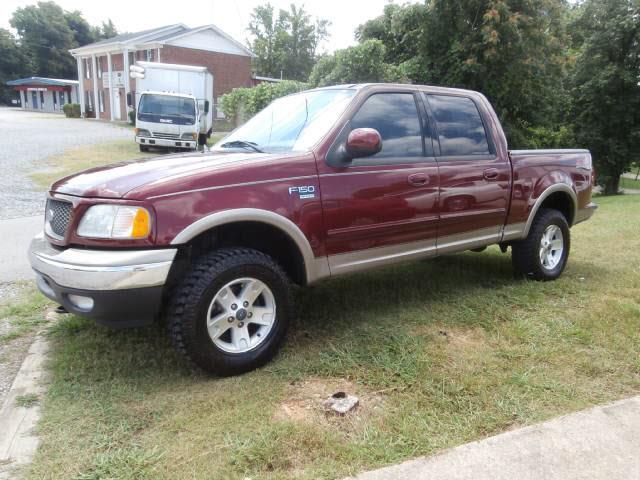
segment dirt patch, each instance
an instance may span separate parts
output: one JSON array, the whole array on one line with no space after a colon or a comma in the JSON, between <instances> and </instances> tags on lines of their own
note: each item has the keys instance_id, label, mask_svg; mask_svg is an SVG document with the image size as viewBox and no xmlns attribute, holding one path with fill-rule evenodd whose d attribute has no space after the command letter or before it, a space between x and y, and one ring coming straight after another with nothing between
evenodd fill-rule
<instances>
[{"instance_id":1,"label":"dirt patch","mask_svg":"<svg viewBox=\"0 0 640 480\"><path fill-rule=\"evenodd\" d=\"M326 426L336 427L347 431L356 429L382 409L383 399L382 392L372 392L346 379L326 378L313 378L291 384L284 399L276 408L274 415L275 420L284 420L298 422L303 422ZM359 400L359 405L342 417L334 412L326 410L323 404L325 400L336 392L344 392L348 394L357 396Z\"/></svg>"}]
</instances>

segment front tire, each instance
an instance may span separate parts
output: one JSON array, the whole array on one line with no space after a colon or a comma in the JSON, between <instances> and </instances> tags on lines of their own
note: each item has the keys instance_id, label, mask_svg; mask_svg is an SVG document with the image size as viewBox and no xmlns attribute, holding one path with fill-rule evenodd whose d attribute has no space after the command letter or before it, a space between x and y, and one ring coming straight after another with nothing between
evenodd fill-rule
<instances>
[{"instance_id":1,"label":"front tire","mask_svg":"<svg viewBox=\"0 0 640 480\"><path fill-rule=\"evenodd\" d=\"M149 147L144 145L139 144L139 148L140 152L147 152L149 151Z\"/></svg>"},{"instance_id":2,"label":"front tire","mask_svg":"<svg viewBox=\"0 0 640 480\"><path fill-rule=\"evenodd\" d=\"M284 271L272 258L256 250L245 248L225 248L206 254L199 258L174 291L168 310L168 325L175 348L193 364L210 373L223 376L239 374L252 370L268 362L275 354L283 341L290 321L293 303L290 283Z\"/></svg>"},{"instance_id":3,"label":"front tire","mask_svg":"<svg viewBox=\"0 0 640 480\"><path fill-rule=\"evenodd\" d=\"M536 214L528 235L525 239L512 244L512 262L516 275L523 276L537 280L545 281L554 280L561 275L566 265L570 248L570 230L567 220L560 211L553 209L542 209Z\"/></svg>"}]
</instances>

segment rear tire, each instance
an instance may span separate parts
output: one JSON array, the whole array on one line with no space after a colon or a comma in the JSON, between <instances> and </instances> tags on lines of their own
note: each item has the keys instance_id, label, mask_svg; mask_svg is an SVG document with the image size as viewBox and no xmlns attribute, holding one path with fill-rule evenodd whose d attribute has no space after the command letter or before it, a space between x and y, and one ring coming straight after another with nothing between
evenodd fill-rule
<instances>
[{"instance_id":1,"label":"rear tire","mask_svg":"<svg viewBox=\"0 0 640 480\"><path fill-rule=\"evenodd\" d=\"M554 280L561 275L566 265L570 248L570 230L567 220L560 211L553 209L541 209L536 215L526 238L512 244L512 262L515 273L519 276L524 276L532 279L544 281Z\"/></svg>"},{"instance_id":2,"label":"rear tire","mask_svg":"<svg viewBox=\"0 0 640 480\"><path fill-rule=\"evenodd\" d=\"M171 337L176 348L189 362L210 373L223 376L239 374L252 370L268 362L275 354L283 341L291 318L293 303L290 283L283 269L270 257L256 250L245 248L225 248L203 255L198 259L173 292L168 309L168 325Z\"/></svg>"}]
</instances>

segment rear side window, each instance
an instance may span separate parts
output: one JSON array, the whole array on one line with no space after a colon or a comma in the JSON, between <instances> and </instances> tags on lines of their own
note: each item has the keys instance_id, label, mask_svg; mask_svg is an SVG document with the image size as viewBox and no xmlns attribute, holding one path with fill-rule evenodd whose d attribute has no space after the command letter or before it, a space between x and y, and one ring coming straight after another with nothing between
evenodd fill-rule
<instances>
[{"instance_id":1,"label":"rear side window","mask_svg":"<svg viewBox=\"0 0 640 480\"><path fill-rule=\"evenodd\" d=\"M421 124L413 94L409 93L379 93L369 97L354 116L351 121L351 128L374 128L379 132L382 139L382 150L372 158L386 158L421 157L423 154Z\"/></svg>"},{"instance_id":2,"label":"rear side window","mask_svg":"<svg viewBox=\"0 0 640 480\"><path fill-rule=\"evenodd\" d=\"M427 95L437 128L441 152L441 156L487 155L491 153L485 129L480 114L476 105L470 98L457 96L443 95Z\"/></svg>"}]
</instances>

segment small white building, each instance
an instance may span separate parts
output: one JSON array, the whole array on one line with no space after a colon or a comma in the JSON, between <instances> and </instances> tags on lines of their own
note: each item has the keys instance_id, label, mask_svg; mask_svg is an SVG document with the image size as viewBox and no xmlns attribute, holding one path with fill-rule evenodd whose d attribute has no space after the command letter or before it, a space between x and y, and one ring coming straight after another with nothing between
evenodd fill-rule
<instances>
[{"instance_id":1,"label":"small white building","mask_svg":"<svg viewBox=\"0 0 640 480\"><path fill-rule=\"evenodd\" d=\"M39 77L30 77L28 78L18 79L7 82L7 85L13 87L18 93L20 97L20 104L23 109L34 110L46 112L61 113L63 105L67 103L80 103L78 94L79 84L77 80L58 79Z\"/></svg>"}]
</instances>

